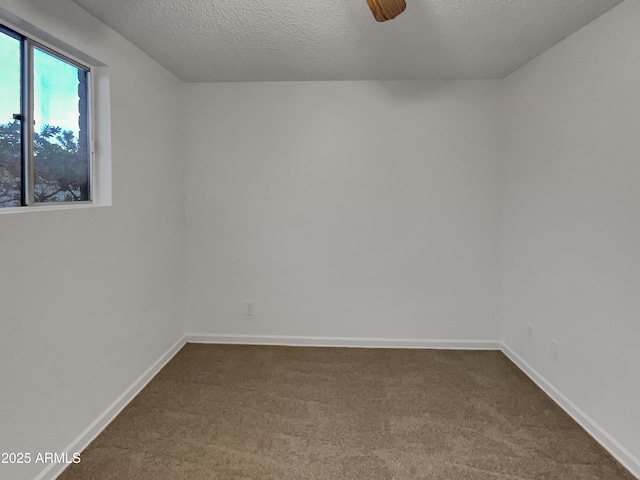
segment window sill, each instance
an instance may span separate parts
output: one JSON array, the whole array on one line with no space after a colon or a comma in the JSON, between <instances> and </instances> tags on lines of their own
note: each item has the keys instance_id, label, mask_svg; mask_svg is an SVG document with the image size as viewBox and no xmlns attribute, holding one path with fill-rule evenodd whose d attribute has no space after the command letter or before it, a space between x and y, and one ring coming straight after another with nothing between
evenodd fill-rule
<instances>
[{"instance_id":1,"label":"window sill","mask_svg":"<svg viewBox=\"0 0 640 480\"><path fill-rule=\"evenodd\" d=\"M16 207L10 207L0 208L0 215L34 212L51 211L63 210L82 209L99 207L108 205L103 205L92 202L79 202L75 203L63 203L47 205L28 206Z\"/></svg>"}]
</instances>

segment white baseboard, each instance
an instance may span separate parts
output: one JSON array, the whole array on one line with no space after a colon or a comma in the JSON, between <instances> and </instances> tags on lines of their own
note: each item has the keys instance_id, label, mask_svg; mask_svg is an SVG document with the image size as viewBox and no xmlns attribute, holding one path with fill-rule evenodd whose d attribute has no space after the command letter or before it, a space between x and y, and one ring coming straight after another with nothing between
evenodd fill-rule
<instances>
[{"instance_id":1,"label":"white baseboard","mask_svg":"<svg viewBox=\"0 0 640 480\"><path fill-rule=\"evenodd\" d=\"M500 350L502 345L499 340L457 340L423 339L370 338L350 337L289 336L229 334L187 334L185 337L186 341L191 343L220 344L268 345L279 346L341 347L360 348L397 348L420 349L449 349L472 350Z\"/></svg>"},{"instance_id":2,"label":"white baseboard","mask_svg":"<svg viewBox=\"0 0 640 480\"><path fill-rule=\"evenodd\" d=\"M184 336L174 344L157 360L124 392L100 415L73 441L69 445L64 451L68 453L81 452L96 438L155 376L173 357L186 343ZM33 480L53 480L67 468L68 464L59 464L51 463Z\"/></svg>"},{"instance_id":3,"label":"white baseboard","mask_svg":"<svg viewBox=\"0 0 640 480\"><path fill-rule=\"evenodd\" d=\"M640 479L640 460L625 448L575 404L557 389L521 357L517 354L507 345L503 344L502 349L503 353L539 387L598 442L602 446L635 477Z\"/></svg>"}]
</instances>

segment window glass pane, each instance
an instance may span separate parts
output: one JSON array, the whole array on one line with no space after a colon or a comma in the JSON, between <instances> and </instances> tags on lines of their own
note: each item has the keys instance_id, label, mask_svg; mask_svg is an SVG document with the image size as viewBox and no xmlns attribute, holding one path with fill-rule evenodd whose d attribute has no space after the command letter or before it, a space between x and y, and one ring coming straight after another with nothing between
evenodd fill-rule
<instances>
[{"instance_id":1,"label":"window glass pane","mask_svg":"<svg viewBox=\"0 0 640 480\"><path fill-rule=\"evenodd\" d=\"M35 176L34 189L34 199L36 203L84 201L89 200L89 156L88 152L87 89L88 75L86 71L68 63L42 50L34 48L34 172Z\"/></svg>"},{"instance_id":2,"label":"window glass pane","mask_svg":"<svg viewBox=\"0 0 640 480\"><path fill-rule=\"evenodd\" d=\"M21 206L21 123L13 118L14 114L20 114L21 110L21 49L19 40L0 31L0 207Z\"/></svg>"}]
</instances>

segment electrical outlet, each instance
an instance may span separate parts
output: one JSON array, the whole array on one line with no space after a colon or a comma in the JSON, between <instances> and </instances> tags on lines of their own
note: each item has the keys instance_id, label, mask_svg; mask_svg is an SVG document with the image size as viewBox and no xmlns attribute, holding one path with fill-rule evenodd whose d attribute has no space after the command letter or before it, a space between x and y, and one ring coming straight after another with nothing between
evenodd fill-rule
<instances>
[{"instance_id":1,"label":"electrical outlet","mask_svg":"<svg viewBox=\"0 0 640 480\"><path fill-rule=\"evenodd\" d=\"M254 314L254 310L255 306L253 301L248 301L246 302L245 303L245 315L248 316L253 316Z\"/></svg>"},{"instance_id":2,"label":"electrical outlet","mask_svg":"<svg viewBox=\"0 0 640 480\"><path fill-rule=\"evenodd\" d=\"M550 339L550 354L553 360L558 361L559 359L559 342L554 339Z\"/></svg>"},{"instance_id":3,"label":"electrical outlet","mask_svg":"<svg viewBox=\"0 0 640 480\"><path fill-rule=\"evenodd\" d=\"M530 324L528 324L527 327L527 338L528 342L533 342L533 326Z\"/></svg>"}]
</instances>

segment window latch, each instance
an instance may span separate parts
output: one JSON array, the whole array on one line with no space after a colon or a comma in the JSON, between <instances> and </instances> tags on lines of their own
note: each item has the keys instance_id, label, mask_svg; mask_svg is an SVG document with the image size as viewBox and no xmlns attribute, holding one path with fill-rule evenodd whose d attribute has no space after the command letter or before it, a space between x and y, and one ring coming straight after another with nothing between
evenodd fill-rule
<instances>
[{"instance_id":1,"label":"window latch","mask_svg":"<svg viewBox=\"0 0 640 480\"><path fill-rule=\"evenodd\" d=\"M21 114L13 114L13 119L15 120L22 121L23 118Z\"/></svg>"}]
</instances>

